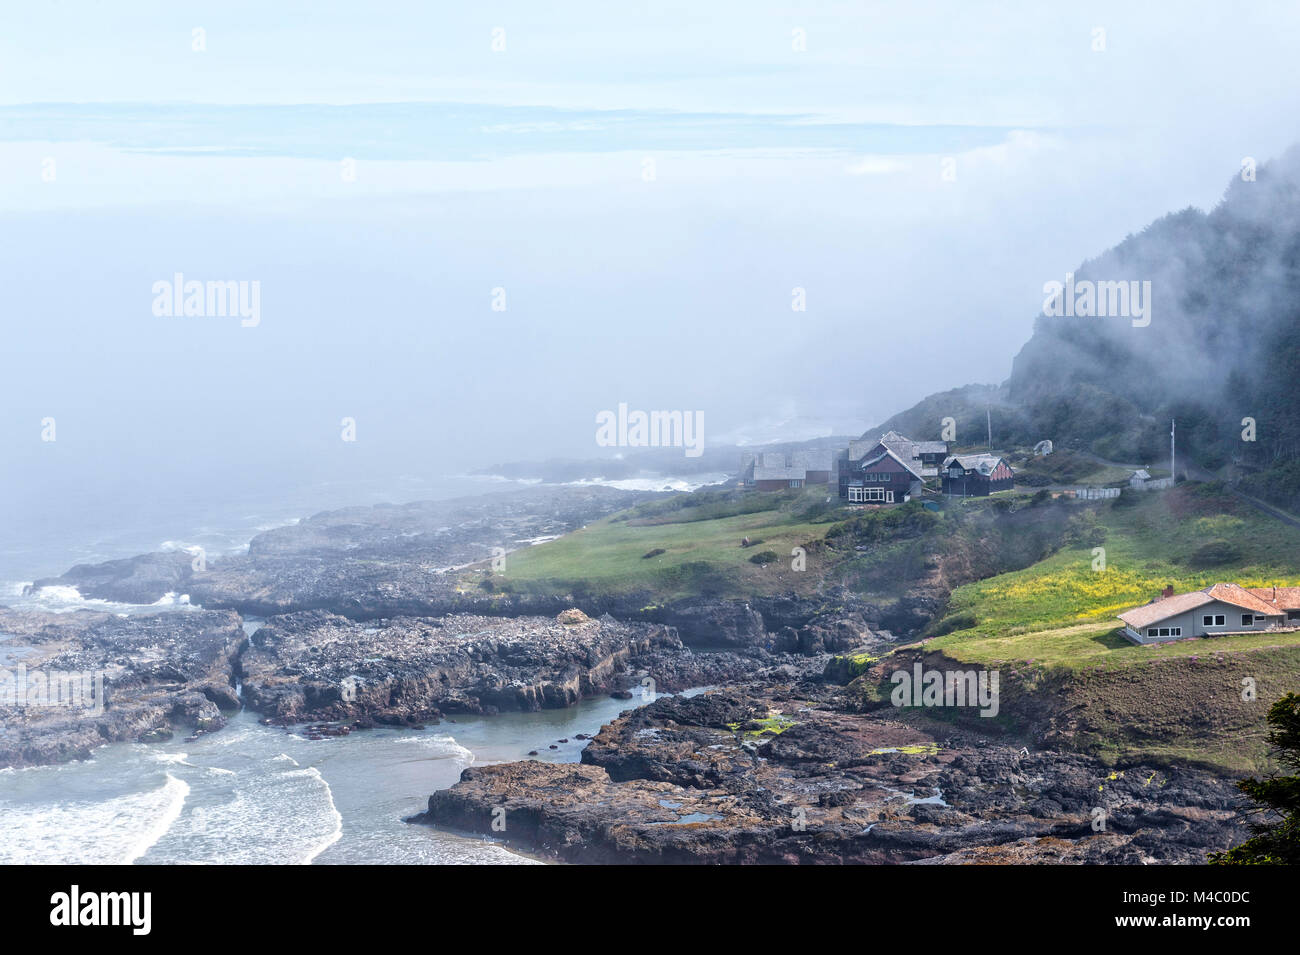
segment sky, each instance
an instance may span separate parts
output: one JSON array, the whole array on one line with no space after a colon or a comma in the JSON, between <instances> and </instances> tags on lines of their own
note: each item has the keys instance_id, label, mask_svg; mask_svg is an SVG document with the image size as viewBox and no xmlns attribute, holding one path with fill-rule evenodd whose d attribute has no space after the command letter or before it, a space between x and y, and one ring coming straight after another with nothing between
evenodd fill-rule
<instances>
[{"instance_id":1,"label":"sky","mask_svg":"<svg viewBox=\"0 0 1300 955\"><path fill-rule=\"evenodd\" d=\"M1170 210L1212 207L1247 156L1266 161L1296 140L1299 7L1292 3L657 3L653 4L50 2L0 10L0 277L5 293L0 440L10 453L0 484L0 524L74 488L99 509L166 484L220 496L295 480L454 474L508 460L596 456L595 415L619 407L701 412L707 442L762 441L859 432L937 390L1005 379L1043 301L1042 287ZM187 281L259 283L258 318L156 315L154 286L179 274ZM47 417L57 421L57 441L41 441Z\"/></svg>"}]
</instances>

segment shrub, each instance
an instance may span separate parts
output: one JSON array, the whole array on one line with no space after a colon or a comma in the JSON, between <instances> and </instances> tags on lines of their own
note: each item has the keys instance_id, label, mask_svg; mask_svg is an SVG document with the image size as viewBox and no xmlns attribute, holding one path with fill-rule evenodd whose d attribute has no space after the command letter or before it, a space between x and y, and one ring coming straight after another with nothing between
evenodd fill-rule
<instances>
[{"instance_id":1,"label":"shrub","mask_svg":"<svg viewBox=\"0 0 1300 955\"><path fill-rule=\"evenodd\" d=\"M1065 534L1066 543L1077 546L1084 546L1093 547L1102 545L1106 541L1107 527L1100 523L1097 512L1091 508L1074 516L1069 520Z\"/></svg>"},{"instance_id":2,"label":"shrub","mask_svg":"<svg viewBox=\"0 0 1300 955\"><path fill-rule=\"evenodd\" d=\"M933 628L933 636L941 636L959 630L970 629L977 625L978 621L975 615L971 612L960 612L946 617L939 621Z\"/></svg>"},{"instance_id":3,"label":"shrub","mask_svg":"<svg viewBox=\"0 0 1300 955\"><path fill-rule=\"evenodd\" d=\"M775 562L780 559L778 554L775 551L767 550L752 555L749 559L752 563L763 565Z\"/></svg>"},{"instance_id":4,"label":"shrub","mask_svg":"<svg viewBox=\"0 0 1300 955\"><path fill-rule=\"evenodd\" d=\"M1196 568L1207 568L1235 562L1240 560L1241 554L1239 548L1231 542L1223 539L1216 539L1207 542L1196 549L1192 554L1188 562L1192 566Z\"/></svg>"}]
</instances>

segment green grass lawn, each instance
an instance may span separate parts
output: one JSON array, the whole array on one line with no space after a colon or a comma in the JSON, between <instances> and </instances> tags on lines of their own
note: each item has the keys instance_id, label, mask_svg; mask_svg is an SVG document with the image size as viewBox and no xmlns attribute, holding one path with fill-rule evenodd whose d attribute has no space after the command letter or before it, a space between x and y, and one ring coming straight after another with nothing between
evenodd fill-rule
<instances>
[{"instance_id":1,"label":"green grass lawn","mask_svg":"<svg viewBox=\"0 0 1300 955\"><path fill-rule=\"evenodd\" d=\"M1084 485L1106 485L1128 480L1132 473L1130 469L1107 465L1098 465L1095 469L1088 471L1077 477L1073 483Z\"/></svg>"},{"instance_id":2,"label":"green grass lawn","mask_svg":"<svg viewBox=\"0 0 1300 955\"><path fill-rule=\"evenodd\" d=\"M791 549L822 538L842 510L837 501L827 508L825 501L836 492L823 486L792 492L770 493L753 491L699 496L687 495L654 502L607 518L553 541L510 554L505 575L495 578L511 590L527 591L572 587L577 584L607 593L654 592L656 599L674 599L706 592L728 597L815 586L814 574L791 570ZM763 567L750 559L767 551L777 558ZM742 548L744 537L758 543ZM644 556L658 549L664 552L651 557Z\"/></svg>"},{"instance_id":3,"label":"green grass lawn","mask_svg":"<svg viewBox=\"0 0 1300 955\"><path fill-rule=\"evenodd\" d=\"M1244 506L1217 488L1184 486L1173 491L1139 494L1131 505L1102 504L1097 511L1099 528L1091 543L1063 550L1030 567L960 587L952 595L947 616L960 626L928 645L956 659L986 664L1030 660L1047 665L1112 667L1142 662L1161 656L1180 656L1257 647L1300 645L1300 634L1270 634L1183 641L1159 647L1140 647L1117 635L1117 613L1146 602L1171 583L1178 592L1202 588L1221 580L1246 586L1295 585L1300 579L1300 530ZM1227 562L1213 567L1196 566L1197 550L1209 539L1230 540L1238 553ZM1094 545L1105 549L1105 570L1094 570Z\"/></svg>"}]
</instances>

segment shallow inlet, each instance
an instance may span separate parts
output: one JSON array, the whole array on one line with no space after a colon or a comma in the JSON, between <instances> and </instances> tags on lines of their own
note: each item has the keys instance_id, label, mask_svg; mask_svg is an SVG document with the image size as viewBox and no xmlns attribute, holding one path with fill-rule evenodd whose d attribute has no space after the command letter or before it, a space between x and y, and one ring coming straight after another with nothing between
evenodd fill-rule
<instances>
[{"instance_id":1,"label":"shallow inlet","mask_svg":"<svg viewBox=\"0 0 1300 955\"><path fill-rule=\"evenodd\" d=\"M430 792L453 785L465 767L527 758L531 749L547 762L575 762L586 743L575 734L592 734L623 711L643 703L595 697L563 710L463 717L421 730L379 728L315 741L281 728L260 725L258 715L243 710L222 730L188 743L179 737L165 744L110 744L84 762L0 772L0 863L224 863L269 864L383 863L522 864L531 861L491 841L408 824L403 819L425 809Z\"/></svg>"}]
</instances>

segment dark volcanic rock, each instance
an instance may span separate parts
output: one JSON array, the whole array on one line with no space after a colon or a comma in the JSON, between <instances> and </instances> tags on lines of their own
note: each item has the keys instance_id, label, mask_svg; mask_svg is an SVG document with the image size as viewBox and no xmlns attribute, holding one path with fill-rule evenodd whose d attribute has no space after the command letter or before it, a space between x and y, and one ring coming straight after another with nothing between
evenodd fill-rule
<instances>
[{"instance_id":1,"label":"dark volcanic rock","mask_svg":"<svg viewBox=\"0 0 1300 955\"><path fill-rule=\"evenodd\" d=\"M208 732L224 726L226 712L239 708L233 689L234 656L244 637L241 620L235 613L198 611L121 616L85 611L63 614L7 612L0 614L0 657L5 665L0 684L0 766L29 766L89 757L91 751L107 742L168 739L178 730ZM49 705L60 693L41 694L42 679L73 690L61 695L67 705ZM28 705L15 705L19 668L24 667Z\"/></svg>"},{"instance_id":2,"label":"dark volcanic rock","mask_svg":"<svg viewBox=\"0 0 1300 955\"><path fill-rule=\"evenodd\" d=\"M768 863L791 862L1202 862L1209 850L1224 848L1246 835L1233 782L1203 771L1137 766L1115 771L1090 758L1039 751L1023 757L1015 746L991 745L974 738L935 739L912 726L876 715L845 712L811 683L766 680L687 699L661 699L604 727L583 752L581 766L517 763L467 769L456 786L431 795L428 810L411 821L499 835L514 843L576 862ZM506 832L491 830L492 811L506 809Z\"/></svg>"},{"instance_id":3,"label":"dark volcanic rock","mask_svg":"<svg viewBox=\"0 0 1300 955\"><path fill-rule=\"evenodd\" d=\"M451 712L489 713L507 710L531 711L568 706L587 696L643 685L669 691L754 670L756 661L733 654L695 654L683 647L672 628L648 624L623 624L608 617L568 626L550 618L507 618L460 615L437 618L395 618L366 624L316 610L272 618L253 635L239 662L246 704L280 722L359 719L391 724L410 724Z\"/></svg>"},{"instance_id":4,"label":"dark volcanic rock","mask_svg":"<svg viewBox=\"0 0 1300 955\"><path fill-rule=\"evenodd\" d=\"M445 613L473 608L471 599L458 599L454 579L438 572L488 559L497 547L514 551L538 538L561 535L653 495L591 486L540 488L445 501L349 508L321 513L295 524L267 531L254 538L247 554L207 560L197 572L188 553L158 553L93 565L79 565L61 577L38 580L31 586L72 585L85 597L148 604L171 592L190 594L193 603L264 615L307 609L325 609L355 617Z\"/></svg>"},{"instance_id":5,"label":"dark volcanic rock","mask_svg":"<svg viewBox=\"0 0 1300 955\"><path fill-rule=\"evenodd\" d=\"M674 604L664 609L660 616L665 622L681 631L693 644L744 647L763 645L768 639L762 615L747 603L706 598L692 598Z\"/></svg>"},{"instance_id":6,"label":"dark volcanic rock","mask_svg":"<svg viewBox=\"0 0 1300 955\"><path fill-rule=\"evenodd\" d=\"M192 574L194 557L185 551L151 553L97 564L76 565L60 577L37 580L26 588L27 593L52 585L75 586L83 596L136 604L152 604L167 594L185 592Z\"/></svg>"}]
</instances>

